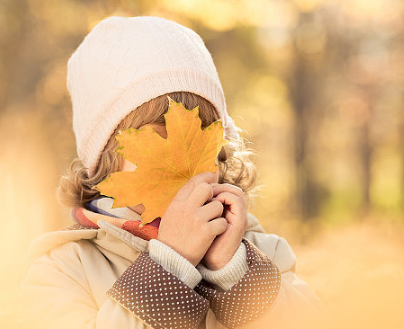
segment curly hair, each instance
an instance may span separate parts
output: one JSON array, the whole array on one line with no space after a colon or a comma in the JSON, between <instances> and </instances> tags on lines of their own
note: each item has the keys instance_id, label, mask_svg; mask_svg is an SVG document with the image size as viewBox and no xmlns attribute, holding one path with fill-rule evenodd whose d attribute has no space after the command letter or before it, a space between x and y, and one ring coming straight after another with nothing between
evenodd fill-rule
<instances>
[{"instance_id":1,"label":"curly hair","mask_svg":"<svg viewBox=\"0 0 404 329\"><path fill-rule=\"evenodd\" d=\"M199 106L199 114L202 124L202 129L219 119L218 115L213 105L201 96L188 92L172 92L153 99L141 105L126 116L116 128L101 154L95 173L91 178L79 158L74 159L68 169L66 175L61 177L57 192L58 200L64 205L70 207L82 206L100 196L100 192L94 187L113 173L122 170L124 158L114 151L118 148L118 143L115 137L120 130L131 128L137 128L152 123L165 124L164 114L167 112L169 104L168 96L177 102L181 102L188 110ZM219 163L219 183L229 183L240 187L243 191L248 202L256 182L256 168L251 159L252 150L246 148L244 140L240 139L230 141L220 152L218 157Z\"/></svg>"}]
</instances>

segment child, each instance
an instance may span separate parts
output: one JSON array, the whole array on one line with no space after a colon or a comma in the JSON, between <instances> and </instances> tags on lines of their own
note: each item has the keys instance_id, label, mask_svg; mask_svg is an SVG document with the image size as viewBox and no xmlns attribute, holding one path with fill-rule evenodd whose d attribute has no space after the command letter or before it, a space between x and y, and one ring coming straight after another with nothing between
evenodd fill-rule
<instances>
[{"instance_id":1,"label":"child","mask_svg":"<svg viewBox=\"0 0 404 329\"><path fill-rule=\"evenodd\" d=\"M246 212L246 200L255 180L255 171L232 120L227 114L224 94L211 56L200 37L193 31L169 20L155 17L137 17L133 18L111 17L99 23L87 36L69 60L67 82L73 105L73 123L79 159L74 161L67 176L62 177L59 192L62 201L73 208L73 216L77 224L66 230L45 234L34 242L31 254L32 264L23 283L23 290L28 312L38 328L196 328L284 328L290 319L300 318L304 314L314 315L319 302L305 283L295 276L295 256L284 239L264 231L257 219ZM191 178L178 192L162 217L143 227L139 227L140 214L145 210L141 204L126 208L112 208L113 199L101 195L94 187L114 172L134 170L135 166L116 153L117 142L115 136L120 130L151 125L159 135L166 138L164 115L168 107L168 96L190 109L198 106L203 128L220 118L225 128L224 138L232 141L218 154L219 173L202 173Z\"/></svg>"}]
</instances>

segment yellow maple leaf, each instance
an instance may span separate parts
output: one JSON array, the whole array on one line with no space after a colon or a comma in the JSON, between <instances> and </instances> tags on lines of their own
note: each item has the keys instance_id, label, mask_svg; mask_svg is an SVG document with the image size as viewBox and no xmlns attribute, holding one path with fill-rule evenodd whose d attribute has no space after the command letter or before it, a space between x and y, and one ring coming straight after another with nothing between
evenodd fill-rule
<instances>
[{"instance_id":1,"label":"yellow maple leaf","mask_svg":"<svg viewBox=\"0 0 404 329\"><path fill-rule=\"evenodd\" d=\"M192 177L203 172L214 172L218 170L215 160L222 147L228 143L223 138L223 127L221 121L216 121L202 131L198 106L192 110L186 110L182 103L177 103L169 97L169 109L165 116L167 135L167 139L163 138L147 125L139 129L127 129L116 136L120 146L116 151L138 167L132 172L115 172L108 178L96 186L102 194L114 198L113 208L132 206L143 204L146 209L141 216L142 225L152 222L155 218L163 216L168 206L180 188Z\"/></svg>"}]
</instances>

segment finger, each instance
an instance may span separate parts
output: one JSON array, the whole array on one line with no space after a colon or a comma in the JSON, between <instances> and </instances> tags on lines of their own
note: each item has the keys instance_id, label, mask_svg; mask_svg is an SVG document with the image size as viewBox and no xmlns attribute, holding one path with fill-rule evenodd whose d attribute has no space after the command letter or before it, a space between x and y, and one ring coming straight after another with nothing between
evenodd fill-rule
<instances>
[{"instance_id":1,"label":"finger","mask_svg":"<svg viewBox=\"0 0 404 329\"><path fill-rule=\"evenodd\" d=\"M240 187L227 183L218 184L220 183L213 183L211 184L215 194L216 195L223 192L229 192L237 195L240 196L240 197L244 195L243 191Z\"/></svg>"},{"instance_id":2,"label":"finger","mask_svg":"<svg viewBox=\"0 0 404 329\"><path fill-rule=\"evenodd\" d=\"M208 201L212 200L213 194L213 190L209 183L203 182L199 184L191 191L187 201L191 206L195 205L200 206L198 207L203 206L206 201Z\"/></svg>"},{"instance_id":3,"label":"finger","mask_svg":"<svg viewBox=\"0 0 404 329\"><path fill-rule=\"evenodd\" d=\"M239 187L231 184L225 183L221 184L211 184L212 186L214 196L215 196L221 193L226 192L232 193L236 195L241 199L242 199L243 203L245 203L244 193L242 189Z\"/></svg>"},{"instance_id":4,"label":"finger","mask_svg":"<svg viewBox=\"0 0 404 329\"><path fill-rule=\"evenodd\" d=\"M194 188L201 183L205 182L209 184L210 183L214 183L215 181L215 175L209 172L205 172L194 176L185 183L177 193L176 198L179 199L186 199L191 193Z\"/></svg>"},{"instance_id":5,"label":"finger","mask_svg":"<svg viewBox=\"0 0 404 329\"><path fill-rule=\"evenodd\" d=\"M193 182L196 185L203 182L210 183L215 183L216 178L215 174L214 174L210 172L203 172L205 173L201 173L194 176L189 180L189 182Z\"/></svg>"},{"instance_id":6,"label":"finger","mask_svg":"<svg viewBox=\"0 0 404 329\"><path fill-rule=\"evenodd\" d=\"M224 209L223 205L220 201L216 200L215 200L213 201L212 201L200 208L200 213L202 217L206 219L206 221L216 218L221 217L223 213L223 209Z\"/></svg>"},{"instance_id":7,"label":"finger","mask_svg":"<svg viewBox=\"0 0 404 329\"><path fill-rule=\"evenodd\" d=\"M216 236L221 234L225 232L227 228L228 224L225 218L221 217L220 217L210 221L208 224L212 234L216 235Z\"/></svg>"},{"instance_id":8,"label":"finger","mask_svg":"<svg viewBox=\"0 0 404 329\"><path fill-rule=\"evenodd\" d=\"M234 215L241 215L243 210L244 206L240 198L236 195L229 192L222 192L213 199L219 201L225 205L229 206L228 209L229 212Z\"/></svg>"}]
</instances>

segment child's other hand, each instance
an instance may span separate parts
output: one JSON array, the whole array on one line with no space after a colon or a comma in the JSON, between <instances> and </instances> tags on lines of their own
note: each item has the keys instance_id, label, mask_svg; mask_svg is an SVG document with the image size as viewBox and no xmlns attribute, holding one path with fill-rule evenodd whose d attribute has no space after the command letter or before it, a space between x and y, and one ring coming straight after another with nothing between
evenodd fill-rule
<instances>
[{"instance_id":1,"label":"child's other hand","mask_svg":"<svg viewBox=\"0 0 404 329\"><path fill-rule=\"evenodd\" d=\"M233 257L239 246L248 224L246 204L243 192L240 188L230 184L212 184L214 197L213 201L220 201L224 206L224 213L223 215L228 223L226 231L217 237L215 239L202 260L203 265L212 270L217 270L225 266L231 259Z\"/></svg>"},{"instance_id":2,"label":"child's other hand","mask_svg":"<svg viewBox=\"0 0 404 329\"><path fill-rule=\"evenodd\" d=\"M211 184L217 182L218 175L207 172L196 175L190 179L178 192L168 207L160 223L158 234L158 239L173 249L196 266L200 261L217 235L221 234L226 230L227 222L222 216L223 210L223 206L220 200L212 201L213 193L213 188Z\"/></svg>"}]
</instances>

